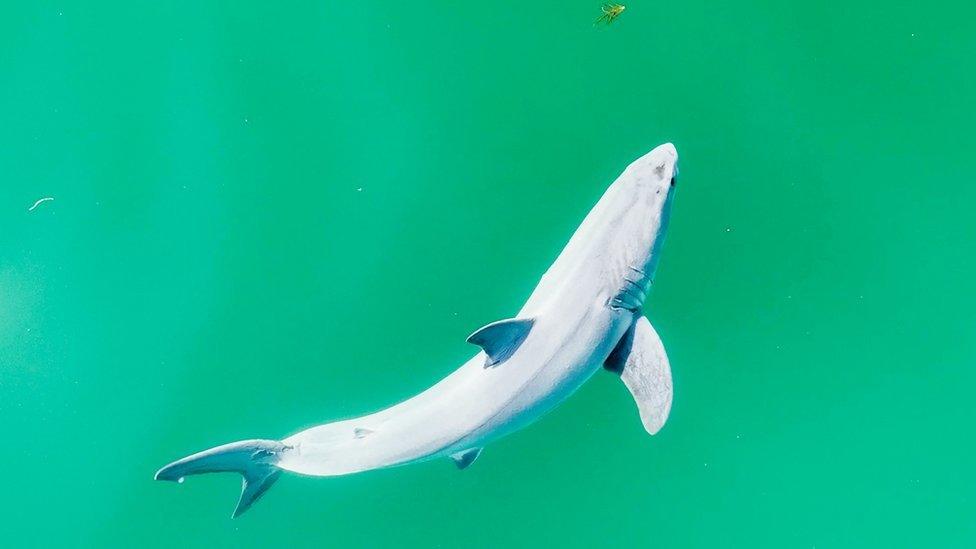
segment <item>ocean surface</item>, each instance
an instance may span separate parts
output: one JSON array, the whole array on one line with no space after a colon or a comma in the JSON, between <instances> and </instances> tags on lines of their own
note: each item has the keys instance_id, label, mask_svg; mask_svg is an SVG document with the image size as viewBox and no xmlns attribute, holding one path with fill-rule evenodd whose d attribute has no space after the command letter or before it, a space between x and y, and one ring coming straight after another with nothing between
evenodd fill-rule
<instances>
[{"instance_id":1,"label":"ocean surface","mask_svg":"<svg viewBox=\"0 0 976 549\"><path fill-rule=\"evenodd\" d=\"M600 1L469 2L6 2L0 28L0 544L6 547L975 547L976 227L976 25L972 6L961 2L631 2L613 25L594 26ZM676 392L671 418L657 437L645 434L627 390L614 375L601 373L540 422L487 448L475 465L460 472L447 459L330 480L285 475L246 515L231 520L241 481L232 474L188 478L182 485L152 481L158 467L192 452L241 438L281 438L312 425L374 411L424 390L476 352L464 338L483 324L513 315L603 190L631 160L668 140L679 150L681 171L670 231L647 312L670 354Z\"/></svg>"}]
</instances>

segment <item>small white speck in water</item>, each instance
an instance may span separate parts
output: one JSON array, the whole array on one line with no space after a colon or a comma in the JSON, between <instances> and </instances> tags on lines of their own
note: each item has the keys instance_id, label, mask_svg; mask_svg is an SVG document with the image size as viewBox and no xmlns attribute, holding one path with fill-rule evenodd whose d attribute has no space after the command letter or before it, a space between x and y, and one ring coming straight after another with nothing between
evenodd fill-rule
<instances>
[{"instance_id":1,"label":"small white speck in water","mask_svg":"<svg viewBox=\"0 0 976 549\"><path fill-rule=\"evenodd\" d=\"M732 228L730 227L726 227L725 230L726 233L728 233L732 232Z\"/></svg>"},{"instance_id":2,"label":"small white speck in water","mask_svg":"<svg viewBox=\"0 0 976 549\"><path fill-rule=\"evenodd\" d=\"M183 483L185 479L184 477L179 477L181 478L178 478L177 482L181 484Z\"/></svg>"},{"instance_id":3,"label":"small white speck in water","mask_svg":"<svg viewBox=\"0 0 976 549\"><path fill-rule=\"evenodd\" d=\"M364 190L362 189L364 188L360 187L356 189L358 193L359 192L361 192Z\"/></svg>"},{"instance_id":4,"label":"small white speck in water","mask_svg":"<svg viewBox=\"0 0 976 549\"><path fill-rule=\"evenodd\" d=\"M48 201L52 201L55 199L52 197L43 197L45 198L38 199L28 210L29 212L34 210L36 208L41 204Z\"/></svg>"}]
</instances>

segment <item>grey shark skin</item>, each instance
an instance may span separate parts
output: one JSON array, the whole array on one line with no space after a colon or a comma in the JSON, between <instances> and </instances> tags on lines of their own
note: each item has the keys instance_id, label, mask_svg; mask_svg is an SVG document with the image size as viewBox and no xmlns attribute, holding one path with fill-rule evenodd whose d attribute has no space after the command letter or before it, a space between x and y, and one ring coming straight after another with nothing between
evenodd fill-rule
<instances>
[{"instance_id":1,"label":"grey shark skin","mask_svg":"<svg viewBox=\"0 0 976 549\"><path fill-rule=\"evenodd\" d=\"M487 325L467 338L483 349L453 373L425 391L401 403L372 414L313 427L281 440L249 440L216 447L171 463L157 472L155 479L181 481L185 475L232 471L243 475L242 495L233 516L241 514L274 483L282 470L313 476L335 476L449 456L462 469L470 465L488 443L530 424L572 394L601 367L619 374L635 399L646 431L654 435L664 424L670 409L672 394L670 367L661 341L641 311L653 279L669 219L677 172L677 152L670 143L660 146L630 164L594 206L516 316Z\"/></svg>"}]
</instances>

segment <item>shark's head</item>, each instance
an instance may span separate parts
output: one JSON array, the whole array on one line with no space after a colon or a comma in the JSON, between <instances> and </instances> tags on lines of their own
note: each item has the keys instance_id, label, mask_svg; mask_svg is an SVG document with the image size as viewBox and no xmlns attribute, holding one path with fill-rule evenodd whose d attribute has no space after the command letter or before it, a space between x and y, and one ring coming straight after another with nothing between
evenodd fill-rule
<instances>
[{"instance_id":1,"label":"shark's head","mask_svg":"<svg viewBox=\"0 0 976 549\"><path fill-rule=\"evenodd\" d=\"M678 172L678 154L672 143L665 143L655 148L630 164L615 184L625 188L625 192L632 193L632 198L655 211L660 211L666 209L674 189Z\"/></svg>"},{"instance_id":2,"label":"shark's head","mask_svg":"<svg viewBox=\"0 0 976 549\"><path fill-rule=\"evenodd\" d=\"M554 292L562 290L568 285L582 288L594 280L599 286L600 297L626 297L626 302L617 307L637 311L642 305L654 273L667 228L675 188L678 155L673 144L667 143L655 148L629 165L611 185L589 213L533 293L524 310L532 311L546 304Z\"/></svg>"},{"instance_id":3,"label":"shark's head","mask_svg":"<svg viewBox=\"0 0 976 549\"><path fill-rule=\"evenodd\" d=\"M627 291L633 286L634 291L626 308L639 308L653 279L668 225L676 184L678 156L674 145L667 143L655 148L629 165L613 184L593 212L596 216L594 227L603 242L604 249L599 252L607 269L606 273L611 290Z\"/></svg>"}]
</instances>

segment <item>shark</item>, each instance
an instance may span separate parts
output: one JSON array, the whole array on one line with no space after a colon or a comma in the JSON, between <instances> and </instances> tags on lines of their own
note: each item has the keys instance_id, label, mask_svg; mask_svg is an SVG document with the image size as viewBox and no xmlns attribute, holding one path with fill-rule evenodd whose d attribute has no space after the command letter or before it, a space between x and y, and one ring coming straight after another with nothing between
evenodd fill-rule
<instances>
[{"instance_id":1,"label":"shark","mask_svg":"<svg viewBox=\"0 0 976 549\"><path fill-rule=\"evenodd\" d=\"M664 143L632 162L604 192L515 316L485 325L466 338L481 350L452 373L418 395L375 413L312 427L282 439L252 439L225 444L184 457L161 468L154 476L158 480L182 482L187 475L230 471L242 475L242 490L232 517L240 516L273 485L284 471L311 476L338 476L446 457L462 469L469 467L489 444L532 423L576 392L595 372L604 369L618 375L634 399L644 429L653 436L664 426L672 406L673 390L670 364L660 337L644 315L644 304L654 279L669 222L676 186L678 154L673 144Z\"/></svg>"}]
</instances>

